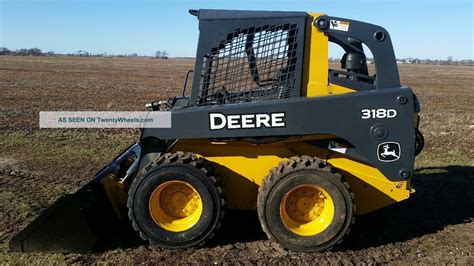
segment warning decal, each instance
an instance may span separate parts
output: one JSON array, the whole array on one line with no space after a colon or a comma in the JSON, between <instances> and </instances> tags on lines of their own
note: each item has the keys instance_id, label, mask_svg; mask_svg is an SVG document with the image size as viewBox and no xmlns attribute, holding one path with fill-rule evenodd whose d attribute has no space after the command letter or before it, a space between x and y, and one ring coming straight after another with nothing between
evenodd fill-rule
<instances>
[{"instance_id":1,"label":"warning decal","mask_svg":"<svg viewBox=\"0 0 474 266\"><path fill-rule=\"evenodd\" d=\"M331 20L330 23L330 29L335 30L344 31L348 31L349 29L350 22L346 21L335 20Z\"/></svg>"}]
</instances>

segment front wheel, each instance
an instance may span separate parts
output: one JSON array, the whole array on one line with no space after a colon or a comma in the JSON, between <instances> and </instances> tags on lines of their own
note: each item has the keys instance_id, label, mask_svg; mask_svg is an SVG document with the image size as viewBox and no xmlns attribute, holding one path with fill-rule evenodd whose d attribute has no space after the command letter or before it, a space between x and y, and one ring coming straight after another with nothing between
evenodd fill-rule
<instances>
[{"instance_id":1,"label":"front wheel","mask_svg":"<svg viewBox=\"0 0 474 266\"><path fill-rule=\"evenodd\" d=\"M350 225L353 221L353 213L355 209L353 201L354 197L350 190L348 183L343 179L342 175L333 170L330 166L315 158L307 156L293 157L280 163L278 167L272 169L260 188L258 196L258 214L263 229L269 238L284 247L294 251L319 251L326 250L341 242L343 237L348 233Z\"/></svg>"},{"instance_id":2,"label":"front wheel","mask_svg":"<svg viewBox=\"0 0 474 266\"><path fill-rule=\"evenodd\" d=\"M205 240L212 237L215 229L219 226L220 220L223 215L223 199L222 190L217 183L211 167L208 162L201 158L197 158L193 153L176 152L166 154L146 168L140 176L134 180L131 186L128 199L129 217L132 221L134 229L139 232L141 237L153 244L165 248L184 248L193 247L203 244Z\"/></svg>"}]
</instances>

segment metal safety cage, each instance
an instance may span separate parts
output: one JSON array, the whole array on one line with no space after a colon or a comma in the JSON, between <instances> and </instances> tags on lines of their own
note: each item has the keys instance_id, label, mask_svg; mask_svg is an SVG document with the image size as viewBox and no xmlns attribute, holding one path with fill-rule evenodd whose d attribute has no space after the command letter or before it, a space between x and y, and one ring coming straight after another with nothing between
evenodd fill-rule
<instances>
[{"instance_id":1,"label":"metal safety cage","mask_svg":"<svg viewBox=\"0 0 474 266\"><path fill-rule=\"evenodd\" d=\"M303 12L234 11L218 10L200 10L196 13L199 19L200 36L196 58L191 99L191 104L200 106L209 105L231 104L294 97L300 96L304 45L305 28L307 13Z\"/></svg>"}]
</instances>

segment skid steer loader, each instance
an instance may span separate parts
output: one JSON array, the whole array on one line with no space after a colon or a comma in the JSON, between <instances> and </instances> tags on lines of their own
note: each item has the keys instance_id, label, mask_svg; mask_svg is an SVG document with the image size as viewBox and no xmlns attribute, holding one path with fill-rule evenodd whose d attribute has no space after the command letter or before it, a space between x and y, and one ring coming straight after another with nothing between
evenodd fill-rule
<instances>
[{"instance_id":1,"label":"skid steer loader","mask_svg":"<svg viewBox=\"0 0 474 266\"><path fill-rule=\"evenodd\" d=\"M172 128L142 128L139 143L131 146L95 175L91 182L72 195L66 195L11 240L10 248L19 251L91 251L97 246L97 238L107 230L119 235L123 232L114 227L119 223L131 225L143 239L164 248L186 248L200 246L217 232L225 209L256 209L263 230L271 240L290 250L301 251L315 251L326 250L339 243L348 232L356 214L365 214L408 198L414 190L410 186L415 157L423 148L423 138L418 128L420 106L412 89L400 85L396 60L388 32L380 26L318 13L214 10L189 10L198 19L200 33L194 70L187 73L182 95L165 101L157 101L146 105L154 112L171 112ZM345 50L340 69L331 69L328 60L329 42ZM375 73L369 73L364 45L371 51L375 64ZM192 90L186 94L187 78L192 72Z\"/></svg>"}]
</instances>

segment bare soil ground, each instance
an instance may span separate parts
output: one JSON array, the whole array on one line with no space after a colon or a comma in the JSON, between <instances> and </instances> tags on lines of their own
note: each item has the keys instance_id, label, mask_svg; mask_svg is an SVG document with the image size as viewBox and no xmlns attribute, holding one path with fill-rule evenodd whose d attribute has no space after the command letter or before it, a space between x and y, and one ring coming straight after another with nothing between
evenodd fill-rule
<instances>
[{"instance_id":1,"label":"bare soil ground","mask_svg":"<svg viewBox=\"0 0 474 266\"><path fill-rule=\"evenodd\" d=\"M333 251L321 253L296 253L283 250L267 240L259 225L255 212L230 212L217 238L200 249L166 251L140 243L131 243L91 254L66 254L14 253L8 251L8 241L18 232L63 194L73 192L88 181L92 175L124 148L138 139L138 130L39 130L38 125L38 112L56 110L144 110L144 104L153 100L167 98L180 93L184 73L193 66L193 60L163 60L136 58L7 57L1 56L0 64L0 263L146 263L214 263L231 262L254 263L413 263L451 263L474 264L474 77L474 67L411 65L399 65L402 83L413 88L419 97L422 108L421 128L426 138L425 150L417 159L413 185L417 191L409 200L358 218L348 238Z\"/></svg>"}]
</instances>

